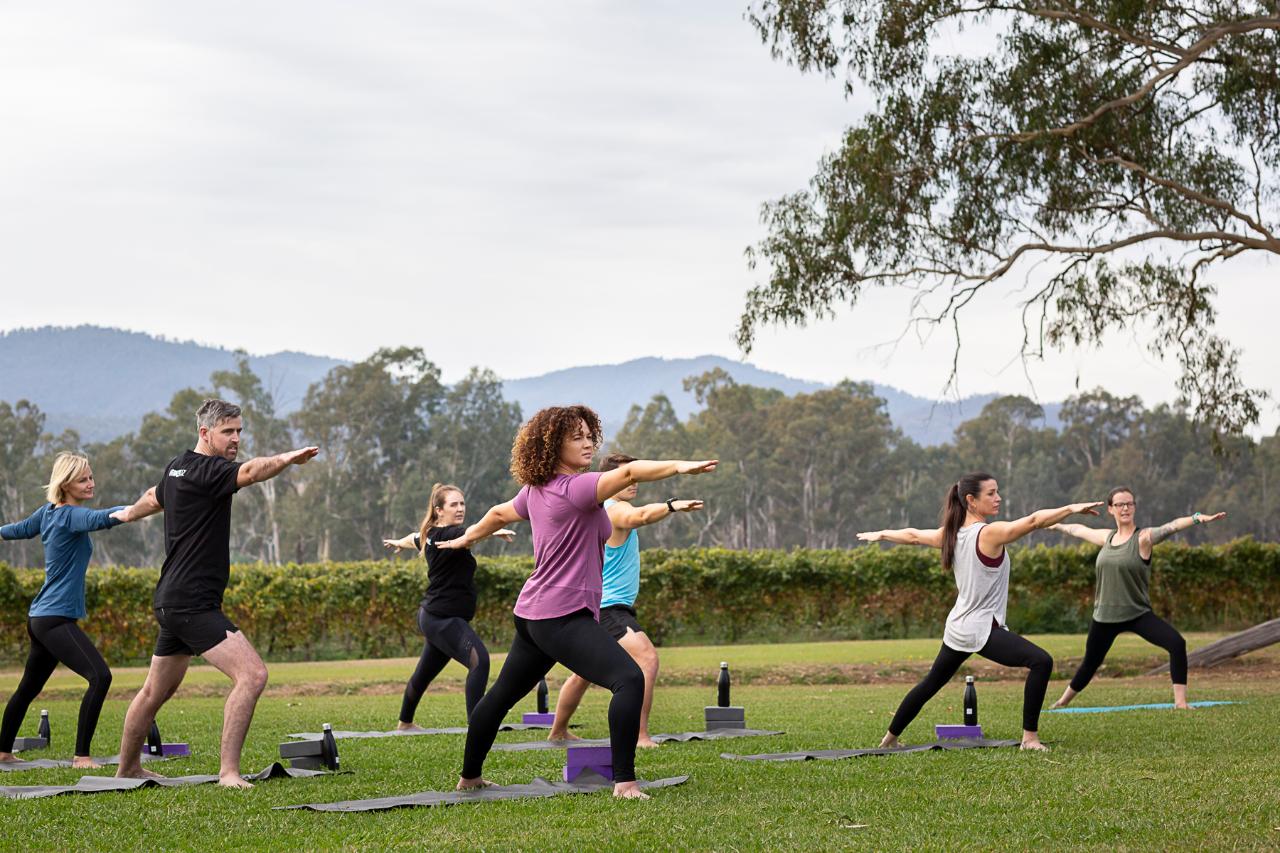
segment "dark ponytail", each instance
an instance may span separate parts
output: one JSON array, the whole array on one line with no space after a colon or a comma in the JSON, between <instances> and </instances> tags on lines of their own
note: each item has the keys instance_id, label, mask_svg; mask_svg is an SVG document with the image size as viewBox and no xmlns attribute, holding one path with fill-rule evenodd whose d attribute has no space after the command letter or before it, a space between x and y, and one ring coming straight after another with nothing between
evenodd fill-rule
<instances>
[{"instance_id":1,"label":"dark ponytail","mask_svg":"<svg viewBox=\"0 0 1280 853\"><path fill-rule=\"evenodd\" d=\"M949 571L953 570L956 539L959 531L968 514L967 496L979 496L983 482L994 479L991 475L983 472L965 474L958 482L952 485L945 495L939 523L943 531L941 551L943 568Z\"/></svg>"}]
</instances>

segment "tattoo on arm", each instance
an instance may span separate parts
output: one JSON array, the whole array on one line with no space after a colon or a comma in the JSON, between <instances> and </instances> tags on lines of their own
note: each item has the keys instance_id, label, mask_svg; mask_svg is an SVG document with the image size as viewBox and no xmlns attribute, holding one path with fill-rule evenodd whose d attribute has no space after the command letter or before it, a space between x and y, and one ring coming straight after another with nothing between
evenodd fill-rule
<instances>
[{"instance_id":1,"label":"tattoo on arm","mask_svg":"<svg viewBox=\"0 0 1280 853\"><path fill-rule=\"evenodd\" d=\"M1176 527L1175 522L1171 521L1158 528L1151 529L1150 538L1153 545L1161 542L1178 532L1180 528Z\"/></svg>"}]
</instances>

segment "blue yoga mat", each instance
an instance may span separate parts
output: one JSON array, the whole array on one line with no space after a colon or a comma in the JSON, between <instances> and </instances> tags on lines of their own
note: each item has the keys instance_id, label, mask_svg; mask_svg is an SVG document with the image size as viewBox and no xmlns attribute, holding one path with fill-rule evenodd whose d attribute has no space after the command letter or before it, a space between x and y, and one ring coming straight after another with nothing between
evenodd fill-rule
<instances>
[{"instance_id":1,"label":"blue yoga mat","mask_svg":"<svg viewBox=\"0 0 1280 853\"><path fill-rule=\"evenodd\" d=\"M1058 709L1048 709L1045 713L1085 714L1089 714L1136 710L1157 709L1174 709L1173 703L1154 703L1119 706L1082 707L1070 707ZM1197 701L1188 703L1191 707L1204 707L1237 703L1232 701Z\"/></svg>"}]
</instances>

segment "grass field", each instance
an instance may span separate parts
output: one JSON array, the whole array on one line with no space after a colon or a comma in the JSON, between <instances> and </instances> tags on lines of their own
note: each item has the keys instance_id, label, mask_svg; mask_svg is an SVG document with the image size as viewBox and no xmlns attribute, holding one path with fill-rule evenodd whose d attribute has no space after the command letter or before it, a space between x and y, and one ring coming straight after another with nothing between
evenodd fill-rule
<instances>
[{"instance_id":1,"label":"grass field","mask_svg":"<svg viewBox=\"0 0 1280 853\"><path fill-rule=\"evenodd\" d=\"M688 773L691 781L642 803L616 801L604 794L362 814L271 811L272 806L440 790L456 782L462 736L340 741L344 774L325 778L271 781L241 793L210 786L0 802L0 845L8 849L455 847L496 849L813 848L1275 848L1280 845L1280 800L1275 738L1280 728L1280 651L1261 652L1219 673L1192 673L1192 699L1235 699L1242 704L1178 713L1163 711L1043 716L1041 734L1055 748L1047 755L991 750L876 757L830 762L755 764L722 760L719 753L869 746L877 743L912 674L933 657L937 640L663 649L663 662L674 684L659 689L653 731L700 730L709 682L720 659L729 659L742 682L735 693L753 726L786 730L785 736L663 746L640 754L637 769L647 779ZM272 692L260 704L245 752L244 770L258 770L273 760L285 734L331 722L341 728L382 729L394 726L407 661L272 665ZM219 675L192 670L192 690L181 693L161 714L166 739L190 741L194 756L155 767L170 775L214 772L221 710ZM979 667L983 723L992 737L1018 736L1021 681L993 681L1001 671ZM62 672L33 709L23 733L33 733L37 708L50 708L56 745L39 757L69 756L80 687ZM1169 701L1167 678L1100 677L1076 703L1093 705ZM485 775L501 784L559 775L563 752L492 753ZM451 668L423 701L417 722L429 726L461 725L460 669ZM959 722L959 681L935 698L903 738L909 743L929 740L934 722ZM1125 637L1110 660L1110 672L1139 672L1159 658L1150 647ZM104 710L95 752L114 753L125 705L113 697ZM607 693L591 692L578 716L584 736L604 736ZM66 784L77 780L80 770L5 773L0 784ZM1083 637L1037 638L1062 662L1080 653ZM117 672L113 695L127 696L141 681L137 670ZM531 740L536 732L500 734L506 741ZM0 684L11 690L17 674L7 673ZM844 675L866 683L829 683ZM1210 637L1188 637L1193 648ZM1063 687L1055 679L1049 700Z\"/></svg>"}]
</instances>

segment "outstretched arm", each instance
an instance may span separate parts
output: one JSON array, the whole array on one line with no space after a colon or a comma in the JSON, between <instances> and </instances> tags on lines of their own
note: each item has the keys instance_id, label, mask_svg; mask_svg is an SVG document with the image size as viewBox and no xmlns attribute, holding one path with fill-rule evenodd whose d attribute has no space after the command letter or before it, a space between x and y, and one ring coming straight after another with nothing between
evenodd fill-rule
<instances>
[{"instance_id":1,"label":"outstretched arm","mask_svg":"<svg viewBox=\"0 0 1280 853\"><path fill-rule=\"evenodd\" d=\"M655 503L637 507L625 502L614 503L607 508L610 520L615 529L630 530L649 525L668 517L676 512L690 512L703 510L704 502L700 500L673 500L669 502Z\"/></svg>"},{"instance_id":2,"label":"outstretched arm","mask_svg":"<svg viewBox=\"0 0 1280 853\"><path fill-rule=\"evenodd\" d=\"M242 464L237 473L237 487L240 488L275 477L290 465L303 465L318 454L318 447L310 446L271 456L251 459Z\"/></svg>"},{"instance_id":3,"label":"outstretched arm","mask_svg":"<svg viewBox=\"0 0 1280 853\"><path fill-rule=\"evenodd\" d=\"M661 461L635 460L603 473L597 481L596 494L597 502L601 503L632 485L642 482L652 482L668 478L680 474L695 475L714 471L719 460L689 461L666 460Z\"/></svg>"},{"instance_id":4,"label":"outstretched arm","mask_svg":"<svg viewBox=\"0 0 1280 853\"><path fill-rule=\"evenodd\" d=\"M467 528L462 537L449 541L433 543L440 549L451 549L468 548L488 536L500 534L504 525L518 522L524 520L514 509L514 501L509 501L490 509L480 521Z\"/></svg>"},{"instance_id":5,"label":"outstretched arm","mask_svg":"<svg viewBox=\"0 0 1280 853\"><path fill-rule=\"evenodd\" d=\"M1177 518L1157 528L1143 528L1139 533L1139 547L1141 556L1145 559L1149 559L1152 547L1177 533L1187 529L1197 524L1205 524L1214 522L1226 517L1226 513L1206 514L1196 512L1189 516Z\"/></svg>"},{"instance_id":6,"label":"outstretched arm","mask_svg":"<svg viewBox=\"0 0 1280 853\"><path fill-rule=\"evenodd\" d=\"M1048 529L1080 539L1097 546L1105 545L1109 531L1104 529L1090 527L1080 524L1067 524L1058 523L1049 525Z\"/></svg>"},{"instance_id":7,"label":"outstretched arm","mask_svg":"<svg viewBox=\"0 0 1280 853\"><path fill-rule=\"evenodd\" d=\"M409 549L418 550L418 546L414 543L417 537L417 533L412 533L399 539L383 539L383 545L388 550L392 550L396 552Z\"/></svg>"},{"instance_id":8,"label":"outstretched arm","mask_svg":"<svg viewBox=\"0 0 1280 853\"><path fill-rule=\"evenodd\" d=\"M1048 528L1074 514L1099 515L1097 508L1104 503L1099 501L1072 504L1054 509L1042 509L1016 520L1005 522L995 522L985 525L979 534L982 551L987 554L994 554L1006 545L1016 541L1034 530Z\"/></svg>"},{"instance_id":9,"label":"outstretched arm","mask_svg":"<svg viewBox=\"0 0 1280 853\"><path fill-rule=\"evenodd\" d=\"M885 530L857 533L857 539L861 541L874 542L885 541L897 544L917 545L941 549L943 532L942 528L929 529L903 528L905 529Z\"/></svg>"},{"instance_id":10,"label":"outstretched arm","mask_svg":"<svg viewBox=\"0 0 1280 853\"><path fill-rule=\"evenodd\" d=\"M42 506L30 516L22 521L16 522L0 527L0 539L11 540L30 539L40 535L40 517L46 508Z\"/></svg>"},{"instance_id":11,"label":"outstretched arm","mask_svg":"<svg viewBox=\"0 0 1280 853\"><path fill-rule=\"evenodd\" d=\"M146 491L133 505L111 513L111 517L125 523L133 522L162 511L162 507L156 497L154 485Z\"/></svg>"}]
</instances>

